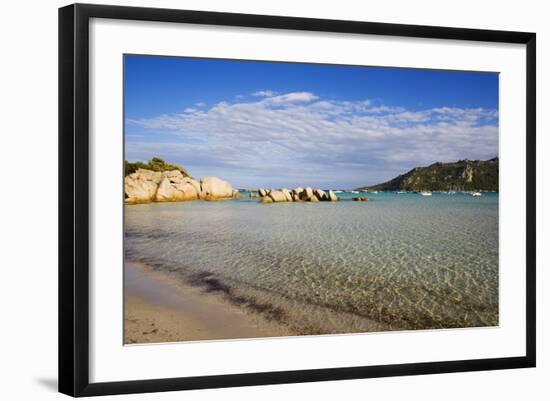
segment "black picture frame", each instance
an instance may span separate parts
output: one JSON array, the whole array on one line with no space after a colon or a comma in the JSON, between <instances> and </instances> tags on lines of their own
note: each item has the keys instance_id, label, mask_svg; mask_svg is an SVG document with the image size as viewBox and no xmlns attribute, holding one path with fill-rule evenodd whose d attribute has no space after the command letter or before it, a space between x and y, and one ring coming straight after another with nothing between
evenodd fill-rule
<instances>
[{"instance_id":1,"label":"black picture frame","mask_svg":"<svg viewBox=\"0 0 550 401\"><path fill-rule=\"evenodd\" d=\"M59 391L72 396L86 396L228 387L396 376L535 367L536 361L536 323L535 308L536 252L536 183L535 179L536 151L536 34L531 33L364 22L211 12L99 5L73 4L59 9L59 340ZM444 361L387 365L221 375L94 383L89 381L89 192L89 99L89 22L91 18L150 21L227 26L344 33L524 44L526 48L526 188L526 340L524 356L503 358Z\"/></svg>"}]
</instances>

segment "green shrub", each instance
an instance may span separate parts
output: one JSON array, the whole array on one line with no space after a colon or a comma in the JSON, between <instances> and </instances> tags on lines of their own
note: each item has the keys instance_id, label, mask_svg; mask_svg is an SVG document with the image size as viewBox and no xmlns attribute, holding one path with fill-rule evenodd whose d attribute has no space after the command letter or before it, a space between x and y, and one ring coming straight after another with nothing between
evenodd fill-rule
<instances>
[{"instance_id":1,"label":"green shrub","mask_svg":"<svg viewBox=\"0 0 550 401\"><path fill-rule=\"evenodd\" d=\"M157 157L153 157L148 163L144 163L139 161L135 162L124 161L125 172L125 176L135 172L139 169L146 169L158 172L178 170L186 177L191 177L188 173L182 166L165 162L163 159Z\"/></svg>"}]
</instances>

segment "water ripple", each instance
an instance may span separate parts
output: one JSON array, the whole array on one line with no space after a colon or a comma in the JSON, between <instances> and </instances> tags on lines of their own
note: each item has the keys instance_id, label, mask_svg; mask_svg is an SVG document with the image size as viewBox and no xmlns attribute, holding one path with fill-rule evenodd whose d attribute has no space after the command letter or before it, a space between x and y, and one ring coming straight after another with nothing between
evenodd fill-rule
<instances>
[{"instance_id":1,"label":"water ripple","mask_svg":"<svg viewBox=\"0 0 550 401\"><path fill-rule=\"evenodd\" d=\"M428 199L419 196L385 194L368 202L304 203L262 204L248 201L202 202L125 206L125 248L127 258L144 261L154 268L180 272L187 279L202 274L231 289L231 295L250 300L268 310L275 310L301 332L321 333L397 329L417 329L486 326L498 324L498 195L488 195L481 199L459 194L454 196L436 194Z\"/></svg>"}]
</instances>

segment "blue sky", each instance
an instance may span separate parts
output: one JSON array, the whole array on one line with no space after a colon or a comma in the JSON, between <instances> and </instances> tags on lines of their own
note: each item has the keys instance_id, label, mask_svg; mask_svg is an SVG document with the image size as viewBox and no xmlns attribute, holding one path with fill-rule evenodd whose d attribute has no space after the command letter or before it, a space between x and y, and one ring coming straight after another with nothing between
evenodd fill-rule
<instances>
[{"instance_id":1,"label":"blue sky","mask_svg":"<svg viewBox=\"0 0 550 401\"><path fill-rule=\"evenodd\" d=\"M146 161L155 156L184 165L195 177L216 176L229 180L235 187L282 187L311 186L340 189L382 182L417 166L462 159L488 159L498 155L498 73L484 73L288 63L240 61L127 55L125 59L125 158L131 161Z\"/></svg>"}]
</instances>

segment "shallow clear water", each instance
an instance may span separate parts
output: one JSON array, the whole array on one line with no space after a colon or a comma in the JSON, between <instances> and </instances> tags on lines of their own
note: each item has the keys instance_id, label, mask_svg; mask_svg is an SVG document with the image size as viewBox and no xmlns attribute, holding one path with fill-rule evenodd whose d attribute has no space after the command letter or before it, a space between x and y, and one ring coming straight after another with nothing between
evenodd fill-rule
<instances>
[{"instance_id":1,"label":"shallow clear water","mask_svg":"<svg viewBox=\"0 0 550 401\"><path fill-rule=\"evenodd\" d=\"M498 194L487 194L481 198L459 193L452 195L434 193L431 197L394 193L362 194L338 193L342 200L337 202L262 204L250 198L212 202L203 201L125 206L126 244L126 259L144 262L155 269L177 272L185 281L205 286L208 291L219 291L233 301L289 325L297 332L305 334L383 330L485 326L498 325ZM349 200L353 196L369 196L370 202L356 202Z\"/></svg>"}]
</instances>

